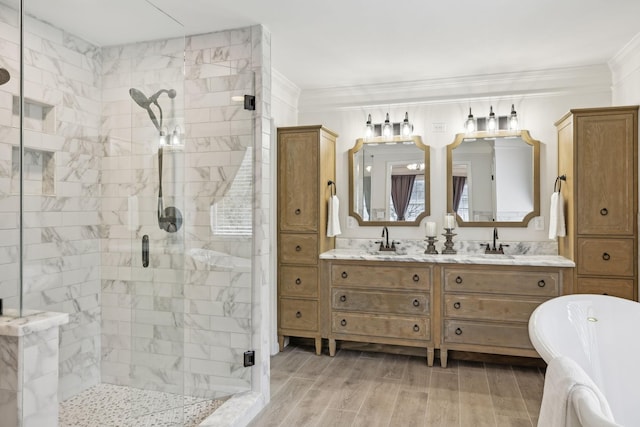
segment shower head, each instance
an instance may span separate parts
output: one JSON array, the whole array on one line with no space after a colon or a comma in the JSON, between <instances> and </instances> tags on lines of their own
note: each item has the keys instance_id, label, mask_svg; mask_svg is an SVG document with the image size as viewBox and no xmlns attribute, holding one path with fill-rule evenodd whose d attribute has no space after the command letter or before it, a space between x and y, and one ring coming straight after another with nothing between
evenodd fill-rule
<instances>
[{"instance_id":1,"label":"shower head","mask_svg":"<svg viewBox=\"0 0 640 427\"><path fill-rule=\"evenodd\" d=\"M176 91L173 89L168 90L163 88L148 98L141 91L134 88L130 88L129 93L132 98L136 103L138 105L147 111L151 120L159 132L162 132L163 116L162 109L157 101L158 97L163 93L167 93L168 97L172 99L176 97ZM159 122L155 114L151 109L151 104L153 104L157 107L160 117Z\"/></svg>"},{"instance_id":2,"label":"shower head","mask_svg":"<svg viewBox=\"0 0 640 427\"><path fill-rule=\"evenodd\" d=\"M6 83L10 80L10 75L8 71L4 68L0 68L0 85L2 85Z\"/></svg>"},{"instance_id":3,"label":"shower head","mask_svg":"<svg viewBox=\"0 0 640 427\"><path fill-rule=\"evenodd\" d=\"M132 98L136 103L136 104L145 109L147 109L149 106L151 102L142 92L134 88L129 89L129 93Z\"/></svg>"}]
</instances>

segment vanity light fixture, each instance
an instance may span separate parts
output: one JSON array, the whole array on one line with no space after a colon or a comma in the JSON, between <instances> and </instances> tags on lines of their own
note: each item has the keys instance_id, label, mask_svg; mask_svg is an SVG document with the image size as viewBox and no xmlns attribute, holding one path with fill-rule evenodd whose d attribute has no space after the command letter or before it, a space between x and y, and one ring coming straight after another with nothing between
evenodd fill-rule
<instances>
[{"instance_id":1,"label":"vanity light fixture","mask_svg":"<svg viewBox=\"0 0 640 427\"><path fill-rule=\"evenodd\" d=\"M382 134L385 138L389 138L393 136L393 130L392 126L390 122L389 113L388 114L387 112L385 121L382 127Z\"/></svg>"},{"instance_id":2,"label":"vanity light fixture","mask_svg":"<svg viewBox=\"0 0 640 427\"><path fill-rule=\"evenodd\" d=\"M372 138L374 134L374 128L371 121L371 116L369 113L367 120L365 128L365 138L368 139Z\"/></svg>"},{"instance_id":3,"label":"vanity light fixture","mask_svg":"<svg viewBox=\"0 0 640 427\"><path fill-rule=\"evenodd\" d=\"M160 130L159 137L159 146L163 146L168 145L168 142L167 131L166 127L164 127Z\"/></svg>"},{"instance_id":4,"label":"vanity light fixture","mask_svg":"<svg viewBox=\"0 0 640 427\"><path fill-rule=\"evenodd\" d=\"M465 128L466 132L470 133L475 131L476 126L475 125L475 120L470 107L469 110L469 114L467 119L465 122Z\"/></svg>"},{"instance_id":5,"label":"vanity light fixture","mask_svg":"<svg viewBox=\"0 0 640 427\"><path fill-rule=\"evenodd\" d=\"M409 122L408 115L408 111L407 113L406 111L404 120L401 126L401 134L406 137L411 135L413 131L413 125Z\"/></svg>"},{"instance_id":6,"label":"vanity light fixture","mask_svg":"<svg viewBox=\"0 0 640 427\"><path fill-rule=\"evenodd\" d=\"M425 164L423 163L414 163L412 164L408 164L407 163L406 168L410 170L423 171L425 168Z\"/></svg>"},{"instance_id":7,"label":"vanity light fixture","mask_svg":"<svg viewBox=\"0 0 640 427\"><path fill-rule=\"evenodd\" d=\"M487 123L487 130L490 132L494 132L496 131L498 127L497 120L493 111L492 105L491 107L490 105L490 110L489 117Z\"/></svg>"},{"instance_id":8,"label":"vanity light fixture","mask_svg":"<svg viewBox=\"0 0 640 427\"><path fill-rule=\"evenodd\" d=\"M180 126L176 126L172 134L171 141L171 145L175 146L182 145L182 135Z\"/></svg>"},{"instance_id":9,"label":"vanity light fixture","mask_svg":"<svg viewBox=\"0 0 640 427\"><path fill-rule=\"evenodd\" d=\"M519 127L517 114L513 104L512 103L511 111L509 119L509 129L512 130L518 130L518 125Z\"/></svg>"}]
</instances>

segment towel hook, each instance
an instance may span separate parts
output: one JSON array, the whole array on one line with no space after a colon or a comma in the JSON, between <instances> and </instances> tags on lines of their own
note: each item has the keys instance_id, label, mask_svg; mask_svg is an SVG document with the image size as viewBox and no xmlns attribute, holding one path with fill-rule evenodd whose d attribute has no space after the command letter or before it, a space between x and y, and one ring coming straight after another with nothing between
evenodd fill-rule
<instances>
[{"instance_id":1,"label":"towel hook","mask_svg":"<svg viewBox=\"0 0 640 427\"><path fill-rule=\"evenodd\" d=\"M554 192L560 192L562 183L562 181L566 181L566 174L565 176L564 174L557 177L554 184ZM556 189L557 187L557 191Z\"/></svg>"},{"instance_id":2,"label":"towel hook","mask_svg":"<svg viewBox=\"0 0 640 427\"><path fill-rule=\"evenodd\" d=\"M335 182L331 180L329 180L327 185L330 186L332 186L331 190L331 194L332 196L336 195L337 191Z\"/></svg>"}]
</instances>

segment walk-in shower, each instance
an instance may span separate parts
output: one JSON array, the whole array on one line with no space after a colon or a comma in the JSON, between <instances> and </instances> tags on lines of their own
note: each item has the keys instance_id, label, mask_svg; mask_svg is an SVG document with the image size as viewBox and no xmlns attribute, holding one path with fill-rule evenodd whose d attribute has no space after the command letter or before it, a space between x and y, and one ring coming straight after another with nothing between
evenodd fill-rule
<instances>
[{"instance_id":1,"label":"walk-in shower","mask_svg":"<svg viewBox=\"0 0 640 427\"><path fill-rule=\"evenodd\" d=\"M0 179L0 295L7 313L18 316L39 312L65 313L69 322L59 327L59 337L46 342L57 349L58 364L43 364L32 353L23 363L34 362L21 378L26 382L49 367L45 381L56 377L61 425L185 426L203 419L199 410L212 410L218 401L252 392L266 362L245 367L243 353L256 350L257 359L269 353L259 349L264 341L254 317L266 310L255 305L256 267L268 263L259 257L268 256L268 210L257 210L263 198L255 196L255 178L269 158L256 136L262 137L256 114L231 99L255 94L255 68L267 50L260 31L247 28L187 37L178 23L147 0L115 0L111 2L56 0L0 0L0 44L16 47L7 55L0 55L0 81L4 80L3 68L12 77L0 86L0 98L8 103L0 108ZM39 402L33 394L4 389L7 382L0 380L0 401L11 391L17 407L35 411L15 412L35 424ZM128 40L112 28L131 28ZM50 390L52 382L42 382L34 390ZM174 134L181 139L179 144L171 144Z\"/></svg>"}]
</instances>

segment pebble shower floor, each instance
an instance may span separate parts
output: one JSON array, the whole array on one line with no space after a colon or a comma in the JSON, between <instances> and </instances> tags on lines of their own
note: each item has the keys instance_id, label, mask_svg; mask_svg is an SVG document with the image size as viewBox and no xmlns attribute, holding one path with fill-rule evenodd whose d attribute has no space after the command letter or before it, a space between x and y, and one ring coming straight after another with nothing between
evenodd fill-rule
<instances>
[{"instance_id":1,"label":"pebble shower floor","mask_svg":"<svg viewBox=\"0 0 640 427\"><path fill-rule=\"evenodd\" d=\"M61 403L59 410L59 427L123 427L127 426L144 427L196 427L224 402L220 400L212 400L139 389L130 387L107 384L99 384Z\"/></svg>"}]
</instances>

